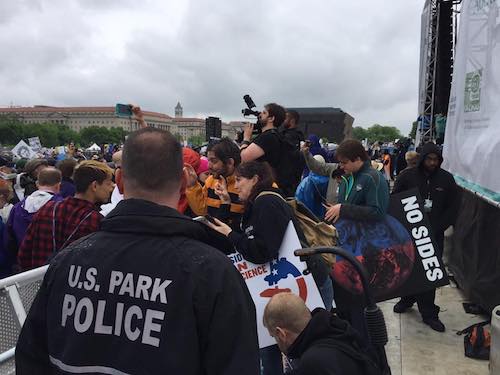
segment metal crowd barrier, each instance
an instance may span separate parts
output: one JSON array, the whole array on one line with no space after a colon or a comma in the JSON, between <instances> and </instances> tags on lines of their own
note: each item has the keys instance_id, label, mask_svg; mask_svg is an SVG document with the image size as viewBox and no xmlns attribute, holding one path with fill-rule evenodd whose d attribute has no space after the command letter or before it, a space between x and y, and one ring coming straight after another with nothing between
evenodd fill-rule
<instances>
[{"instance_id":1,"label":"metal crowd barrier","mask_svg":"<svg viewBox=\"0 0 500 375\"><path fill-rule=\"evenodd\" d=\"M21 328L26 318L28 312L40 286L48 265L9 277L0 280L0 375L8 375L15 374L15 361L14 356L15 352L15 348Z\"/></svg>"}]
</instances>

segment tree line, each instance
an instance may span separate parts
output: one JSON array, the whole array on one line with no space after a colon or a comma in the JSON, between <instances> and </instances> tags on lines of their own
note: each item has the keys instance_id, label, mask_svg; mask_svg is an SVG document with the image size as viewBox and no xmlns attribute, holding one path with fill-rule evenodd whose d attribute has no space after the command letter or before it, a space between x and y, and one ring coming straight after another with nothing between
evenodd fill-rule
<instances>
[{"instance_id":1,"label":"tree line","mask_svg":"<svg viewBox=\"0 0 500 375\"><path fill-rule=\"evenodd\" d=\"M367 139L371 143L376 141L387 142L393 142L397 139L403 138L403 136L398 128L391 126L384 126L377 124L375 124L370 127L366 129L360 126L353 127L353 137L358 140L362 140Z\"/></svg>"},{"instance_id":2,"label":"tree line","mask_svg":"<svg viewBox=\"0 0 500 375\"><path fill-rule=\"evenodd\" d=\"M0 142L4 145L15 145L21 140L26 140L32 137L39 137L41 143L43 147L52 147L64 145L72 142L83 147L87 147L94 143L100 144L109 143L118 144L124 142L127 133L122 127L110 128L95 126L86 127L79 132L74 131L66 125L47 123L37 123L25 124L17 119L6 116L0 116Z\"/></svg>"}]
</instances>

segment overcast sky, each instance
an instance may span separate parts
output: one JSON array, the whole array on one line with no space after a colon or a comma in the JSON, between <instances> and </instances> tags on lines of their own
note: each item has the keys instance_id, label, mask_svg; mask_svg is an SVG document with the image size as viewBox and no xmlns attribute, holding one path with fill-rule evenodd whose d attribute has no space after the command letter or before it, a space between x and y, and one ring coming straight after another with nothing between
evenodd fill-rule
<instances>
[{"instance_id":1,"label":"overcast sky","mask_svg":"<svg viewBox=\"0 0 500 375\"><path fill-rule=\"evenodd\" d=\"M274 101L285 106L327 106L340 107L355 118L355 125L367 127L375 123L396 126L407 134L417 114L420 18L424 0L276 0L232 1L184 0L79 0L17 0L0 2L0 106L13 105L31 106L38 104L61 106L113 106L116 102L138 103L145 109L173 115L177 100L184 106L184 117L215 115L226 121L241 120L242 96L249 93L258 106Z\"/></svg>"}]
</instances>

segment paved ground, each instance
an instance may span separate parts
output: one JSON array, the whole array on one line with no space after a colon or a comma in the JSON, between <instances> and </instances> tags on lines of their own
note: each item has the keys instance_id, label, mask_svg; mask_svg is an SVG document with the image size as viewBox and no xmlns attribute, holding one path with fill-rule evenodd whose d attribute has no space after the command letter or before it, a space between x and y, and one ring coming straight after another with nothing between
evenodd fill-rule
<instances>
[{"instance_id":1,"label":"paved ground","mask_svg":"<svg viewBox=\"0 0 500 375\"><path fill-rule=\"evenodd\" d=\"M419 374L434 375L489 375L488 361L474 360L464 356L463 336L459 336L455 333L474 323L485 320L483 316L477 316L465 313L461 303L466 301L457 288L453 286L442 287L437 291L436 302L441 308L440 317L446 327L446 332L442 333L435 332L423 323L416 307L403 314L395 314L392 309L397 300L387 301L379 304L384 313L388 330L389 340L386 350L393 375L415 375Z\"/></svg>"}]
</instances>

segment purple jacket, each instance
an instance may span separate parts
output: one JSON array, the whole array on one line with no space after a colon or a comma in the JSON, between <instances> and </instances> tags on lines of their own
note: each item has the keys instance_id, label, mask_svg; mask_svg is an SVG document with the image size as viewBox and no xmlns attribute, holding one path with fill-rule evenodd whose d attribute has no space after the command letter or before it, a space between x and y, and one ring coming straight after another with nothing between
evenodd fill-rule
<instances>
[{"instance_id":1,"label":"purple jacket","mask_svg":"<svg viewBox=\"0 0 500 375\"><path fill-rule=\"evenodd\" d=\"M13 206L7 222L7 246L10 251L14 251L16 253L20 246L33 217L41 206L31 204L30 199L40 191L36 191L32 194ZM51 195L52 195L45 203L51 200L62 201L63 199L60 194ZM27 203L31 208L26 207Z\"/></svg>"}]
</instances>

